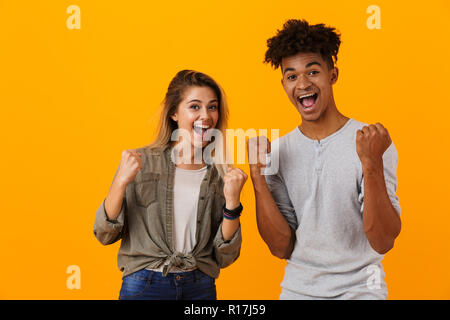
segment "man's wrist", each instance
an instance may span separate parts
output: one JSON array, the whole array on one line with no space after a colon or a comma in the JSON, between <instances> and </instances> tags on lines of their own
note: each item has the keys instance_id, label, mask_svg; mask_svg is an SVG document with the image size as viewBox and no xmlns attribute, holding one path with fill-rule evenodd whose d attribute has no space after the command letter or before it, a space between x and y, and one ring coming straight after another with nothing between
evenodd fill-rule
<instances>
[{"instance_id":1,"label":"man's wrist","mask_svg":"<svg viewBox=\"0 0 450 320\"><path fill-rule=\"evenodd\" d=\"M265 168L257 165L250 165L250 176L252 180L259 179L265 179L263 174L260 173L264 170L264 169Z\"/></svg>"},{"instance_id":2,"label":"man's wrist","mask_svg":"<svg viewBox=\"0 0 450 320\"><path fill-rule=\"evenodd\" d=\"M382 158L380 159L368 159L361 161L363 173L365 175L374 174L378 174L383 172L383 162Z\"/></svg>"}]
</instances>

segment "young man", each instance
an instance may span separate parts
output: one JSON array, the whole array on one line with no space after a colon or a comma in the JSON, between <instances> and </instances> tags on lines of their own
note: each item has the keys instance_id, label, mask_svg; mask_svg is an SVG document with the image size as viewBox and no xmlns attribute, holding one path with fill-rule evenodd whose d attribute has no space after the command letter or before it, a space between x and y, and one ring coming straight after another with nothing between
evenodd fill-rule
<instances>
[{"instance_id":1,"label":"young man","mask_svg":"<svg viewBox=\"0 0 450 320\"><path fill-rule=\"evenodd\" d=\"M387 299L387 291L381 259L392 248L401 228L399 203L396 194L397 183L396 170L398 155L386 129L380 123L369 125L348 118L339 112L334 101L332 88L338 78L338 70L335 65L341 37L333 28L321 24L309 25L305 20L288 20L275 36L267 41L268 47L264 60L276 68L281 67L283 87L289 99L301 115L301 125L271 144L266 138L253 138L248 141L249 154L277 151L279 169L276 174L263 175L264 161L249 165L256 199L257 224L261 236L268 246L272 254L287 261L280 299Z\"/></svg>"}]
</instances>

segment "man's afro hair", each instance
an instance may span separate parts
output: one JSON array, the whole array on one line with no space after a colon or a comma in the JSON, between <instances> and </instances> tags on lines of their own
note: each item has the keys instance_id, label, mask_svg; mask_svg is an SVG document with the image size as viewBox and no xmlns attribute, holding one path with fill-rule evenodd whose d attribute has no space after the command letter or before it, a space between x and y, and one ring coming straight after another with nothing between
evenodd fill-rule
<instances>
[{"instance_id":1,"label":"man's afro hair","mask_svg":"<svg viewBox=\"0 0 450 320\"><path fill-rule=\"evenodd\" d=\"M317 53L321 55L324 60L328 63L330 68L334 67L334 64L337 60L337 56L339 48L341 42L340 35L335 28L327 27L323 24L310 25L307 21L301 20L289 19L283 26L283 30L277 30L277 34L273 37L267 40L267 45L268 49L265 54L265 63L269 63L276 69L280 66L283 58L292 56L301 53Z\"/></svg>"}]
</instances>

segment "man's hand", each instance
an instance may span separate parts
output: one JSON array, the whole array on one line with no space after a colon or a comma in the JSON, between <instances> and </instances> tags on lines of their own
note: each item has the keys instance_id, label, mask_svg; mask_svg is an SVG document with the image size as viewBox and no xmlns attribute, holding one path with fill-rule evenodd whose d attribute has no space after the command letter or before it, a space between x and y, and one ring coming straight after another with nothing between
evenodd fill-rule
<instances>
[{"instance_id":1,"label":"man's hand","mask_svg":"<svg viewBox=\"0 0 450 320\"><path fill-rule=\"evenodd\" d=\"M382 156L392 142L392 141L386 128L380 123L376 123L375 125L364 126L362 129L357 131L356 138L356 150L359 157L361 161L363 168L378 168L383 166Z\"/></svg>"},{"instance_id":2,"label":"man's hand","mask_svg":"<svg viewBox=\"0 0 450 320\"><path fill-rule=\"evenodd\" d=\"M247 147L249 162L251 178L260 176L262 169L266 167L266 155L271 152L271 142L267 137L263 136L258 136L260 137L256 137L250 138L247 142Z\"/></svg>"}]
</instances>

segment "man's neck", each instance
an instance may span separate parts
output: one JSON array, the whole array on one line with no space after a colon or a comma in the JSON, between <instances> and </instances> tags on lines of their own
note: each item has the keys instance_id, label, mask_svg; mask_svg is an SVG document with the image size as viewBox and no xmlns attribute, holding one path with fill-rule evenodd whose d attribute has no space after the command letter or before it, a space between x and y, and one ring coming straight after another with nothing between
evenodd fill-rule
<instances>
[{"instance_id":1,"label":"man's neck","mask_svg":"<svg viewBox=\"0 0 450 320\"><path fill-rule=\"evenodd\" d=\"M336 107L330 109L318 119L314 121L306 121L302 120L302 124L298 127L301 132L306 136L311 139L319 141L327 137L342 128L349 119L350 118L346 117L339 112Z\"/></svg>"}]
</instances>

